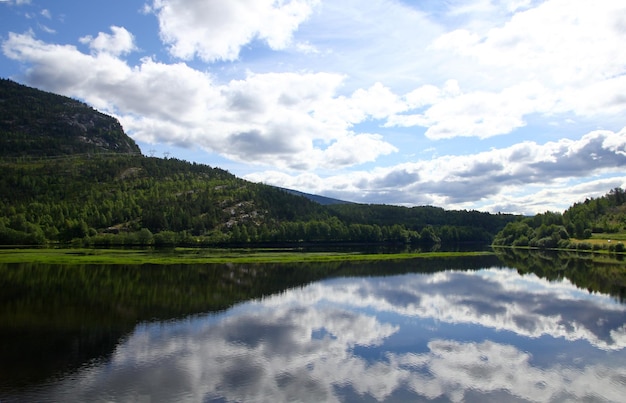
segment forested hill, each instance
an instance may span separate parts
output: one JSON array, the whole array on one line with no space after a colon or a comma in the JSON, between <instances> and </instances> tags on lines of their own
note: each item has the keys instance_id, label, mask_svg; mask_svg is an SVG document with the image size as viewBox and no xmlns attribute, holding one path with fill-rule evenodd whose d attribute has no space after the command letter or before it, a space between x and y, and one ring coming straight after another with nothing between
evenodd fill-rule
<instances>
[{"instance_id":1,"label":"forested hill","mask_svg":"<svg viewBox=\"0 0 626 403\"><path fill-rule=\"evenodd\" d=\"M203 245L302 242L346 242L427 244L466 241L490 242L494 234L516 217L466 211L448 212L430 207L406 207L350 204L324 206L305 197L292 194L272 186L248 182L221 169L174 159L108 154L89 156L70 156L62 158L28 158L0 160L0 244L41 244L74 242L83 245L163 245L170 244Z\"/></svg>"},{"instance_id":2,"label":"forested hill","mask_svg":"<svg viewBox=\"0 0 626 403\"><path fill-rule=\"evenodd\" d=\"M620 188L614 188L605 195L598 198L588 198L583 202L575 203L562 213L548 212L525 218L507 224L505 228L497 234L494 240L494 246L533 247L544 249L607 249L611 251L622 252L626 249L623 242L626 238L626 191Z\"/></svg>"},{"instance_id":3,"label":"forested hill","mask_svg":"<svg viewBox=\"0 0 626 403\"><path fill-rule=\"evenodd\" d=\"M276 187L248 182L218 168L174 159L161 159L141 155L137 146L124 132L116 120L74 100L23 86L8 80L0 80L0 227L0 245L33 244L118 245L205 245L320 242L399 243L422 244L450 243L471 241L487 243L515 216L467 211L448 211L433 207L405 207L348 203L324 205L312 200L311 195L296 194Z\"/></svg>"},{"instance_id":4,"label":"forested hill","mask_svg":"<svg viewBox=\"0 0 626 403\"><path fill-rule=\"evenodd\" d=\"M121 125L116 119L95 110L82 102L22 85L6 79L0 79L0 156L5 157L36 156L54 156L109 152L120 153L140 153L140 149L134 141L124 133Z\"/></svg>"}]
</instances>

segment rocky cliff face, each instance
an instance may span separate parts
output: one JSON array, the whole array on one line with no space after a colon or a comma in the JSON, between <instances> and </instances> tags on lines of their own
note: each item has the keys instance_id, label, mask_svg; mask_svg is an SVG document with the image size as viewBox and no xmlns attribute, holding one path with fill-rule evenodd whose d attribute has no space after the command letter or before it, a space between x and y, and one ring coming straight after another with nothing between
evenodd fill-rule
<instances>
[{"instance_id":1,"label":"rocky cliff face","mask_svg":"<svg viewBox=\"0 0 626 403\"><path fill-rule=\"evenodd\" d=\"M134 141L124 133L122 126L117 120L96 110L81 102L62 96L38 90L4 79L0 79L0 156L9 157L32 156L59 156L71 154L110 153L140 153L140 149Z\"/></svg>"}]
</instances>

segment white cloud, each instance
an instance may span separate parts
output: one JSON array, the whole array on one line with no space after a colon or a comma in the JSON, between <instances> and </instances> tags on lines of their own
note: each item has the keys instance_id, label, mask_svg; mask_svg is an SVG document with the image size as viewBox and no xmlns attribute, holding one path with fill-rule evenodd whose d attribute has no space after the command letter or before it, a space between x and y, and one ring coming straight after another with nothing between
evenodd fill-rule
<instances>
[{"instance_id":1,"label":"white cloud","mask_svg":"<svg viewBox=\"0 0 626 403\"><path fill-rule=\"evenodd\" d=\"M206 61L225 60L236 60L242 47L257 39L264 41L274 50L283 49L291 43L293 33L303 21L309 17L318 0L292 0L288 1L266 0L243 0L231 1L209 0L155 0L151 8L158 16L162 40L170 46L170 53L176 57L188 60L196 56Z\"/></svg>"},{"instance_id":2,"label":"white cloud","mask_svg":"<svg viewBox=\"0 0 626 403\"><path fill-rule=\"evenodd\" d=\"M621 45L625 32L620 32L619 23L625 12L623 5L612 1L602 1L594 5L582 0L571 1L559 0L547 0L533 8L515 13L503 23L498 20L492 28L484 32L461 28L442 35L432 45L437 49L449 49L460 55L476 59L484 68L495 67L503 68L502 72L504 77L493 77L498 81L506 78L524 81L532 78L559 85L578 83L605 78L624 73L623 69L626 53Z\"/></svg>"},{"instance_id":3,"label":"white cloud","mask_svg":"<svg viewBox=\"0 0 626 403\"><path fill-rule=\"evenodd\" d=\"M456 156L452 155L384 168L319 177L310 174L290 176L273 171L246 175L247 179L353 201L369 200L389 204L431 204L462 208L486 198L500 201L487 207L493 212L536 213L548 210L562 211L585 194L580 187L572 187L571 180L609 173L613 177L603 179L596 184L606 187L601 192L595 188L593 194L599 196L626 182L622 167L626 165L626 127L619 132L597 131L587 133L577 140L564 139L543 144L527 141L506 148L494 149L476 154ZM552 182L550 189L544 188ZM536 193L527 194L535 189ZM523 193L523 197L515 196Z\"/></svg>"},{"instance_id":4,"label":"white cloud","mask_svg":"<svg viewBox=\"0 0 626 403\"><path fill-rule=\"evenodd\" d=\"M626 101L622 95L626 87L626 50L623 45L626 35L622 22L626 17L626 10L619 2L603 1L595 4L582 0L576 1L550 0L528 9L529 2L510 2L507 7L516 12L506 19L495 19L490 29L476 28L460 28L444 34L432 42L431 50L444 53L451 52L448 56L459 68L450 72L467 91L457 97L446 97L438 100L421 114L394 117L389 124L408 125L428 126L427 136L434 139L461 136L475 136L483 138L498 134L505 134L525 125L524 117L534 113L546 115L564 113L613 119L626 111ZM492 6L491 2L471 3L484 11Z\"/></svg>"},{"instance_id":5,"label":"white cloud","mask_svg":"<svg viewBox=\"0 0 626 403\"><path fill-rule=\"evenodd\" d=\"M38 24L38 27L43 31L50 34L55 34L56 32L57 31L47 26L42 24Z\"/></svg>"},{"instance_id":6,"label":"white cloud","mask_svg":"<svg viewBox=\"0 0 626 403\"><path fill-rule=\"evenodd\" d=\"M415 114L401 114L391 115L386 123L387 127L400 126L408 127L415 126L423 126L428 128L425 134L430 139L442 139L466 136L485 138L496 135L509 133L518 128L525 126L524 116L536 112L545 112L551 109L553 101L547 99L544 88L538 83L525 83L507 88L499 93L476 91L464 94L459 90L457 81L451 80L446 85L442 91L431 85L424 86L413 91L405 96L407 103L412 108L418 108L427 104L431 105L423 113Z\"/></svg>"},{"instance_id":7,"label":"white cloud","mask_svg":"<svg viewBox=\"0 0 626 403\"><path fill-rule=\"evenodd\" d=\"M112 35L100 32L96 38L89 36L87 36L80 38L80 42L86 44L96 53L108 53L115 56L124 55L136 50L133 35L123 27L111 26Z\"/></svg>"},{"instance_id":8,"label":"white cloud","mask_svg":"<svg viewBox=\"0 0 626 403\"><path fill-rule=\"evenodd\" d=\"M362 163L375 161L381 155L386 155L399 151L395 147L383 140L382 136L376 134L360 133L362 134L350 135L341 138L323 151L320 160L319 165L328 168L357 165Z\"/></svg>"},{"instance_id":9,"label":"white cloud","mask_svg":"<svg viewBox=\"0 0 626 403\"><path fill-rule=\"evenodd\" d=\"M562 212L574 203L581 202L586 198L604 196L609 190L617 187L626 188L626 176L617 170L615 174L604 178L600 175L588 177L579 181L574 179L570 180L559 179L555 180L548 186L539 183L530 185L508 186L503 187L497 198L493 198L483 205L482 209L492 212L509 212L525 214L529 215L549 211ZM470 208L471 203L459 206L463 208Z\"/></svg>"}]
</instances>

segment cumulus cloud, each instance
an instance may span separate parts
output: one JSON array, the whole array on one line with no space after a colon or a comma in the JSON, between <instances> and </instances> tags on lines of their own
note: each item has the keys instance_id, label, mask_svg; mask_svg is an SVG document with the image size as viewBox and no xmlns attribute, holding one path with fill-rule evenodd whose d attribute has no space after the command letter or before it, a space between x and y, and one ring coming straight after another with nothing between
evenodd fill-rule
<instances>
[{"instance_id":1,"label":"cumulus cloud","mask_svg":"<svg viewBox=\"0 0 626 403\"><path fill-rule=\"evenodd\" d=\"M585 134L579 140L564 139L543 144L527 141L506 148L494 149L476 154L443 156L427 160L364 171L353 172L321 178L310 174L299 176L272 172L249 174L248 179L306 191L354 201L365 199L383 203L408 204L431 204L464 207L464 203L474 203L484 198L508 200L508 207L501 203L488 206L493 211L506 211L520 213L535 213L550 210L561 211L580 199L581 194L599 196L604 194L611 188L623 185L626 181L622 168L626 163L626 127L619 132L605 131L595 131ZM602 177L595 192L583 192L580 187L572 188L571 181L577 178L590 177L604 174L613 175L612 179ZM523 198L515 199L516 193L526 193ZM549 182L554 187L550 190L544 189Z\"/></svg>"},{"instance_id":2,"label":"cumulus cloud","mask_svg":"<svg viewBox=\"0 0 626 403\"><path fill-rule=\"evenodd\" d=\"M485 138L508 133L526 125L524 117L530 114L550 111L555 102L541 85L535 82L527 82L507 88L498 93L482 91L475 91L467 93L461 92L456 81L452 80L441 90L429 85L419 88L406 95L407 108L428 105L423 112L417 114L407 113L390 115L385 125L389 127L398 126L408 127L415 126L427 127L425 134L428 138L436 140L463 136Z\"/></svg>"},{"instance_id":3,"label":"cumulus cloud","mask_svg":"<svg viewBox=\"0 0 626 403\"><path fill-rule=\"evenodd\" d=\"M11 34L3 44L4 55L31 64L28 74L29 81L42 88L83 99L98 108L116 115L125 127L136 139L150 143L159 142L204 148L236 160L302 170L320 167L331 168L351 166L376 160L379 156L397 152L396 148L375 133L359 133L351 130L355 124L367 119L381 117L391 106L385 101L395 98L388 89L376 84L369 90L357 91L350 98L335 94L343 79L342 75L326 73L282 73L250 74L244 79L216 84L211 74L196 70L183 63L164 64L145 57L136 67L117 57L134 50L133 36L124 28L112 27L113 34L100 33L96 38L86 37L80 40L91 47L93 54L84 54L71 45L51 45L36 39L32 34ZM345 117L336 111L348 111Z\"/></svg>"},{"instance_id":4,"label":"cumulus cloud","mask_svg":"<svg viewBox=\"0 0 626 403\"><path fill-rule=\"evenodd\" d=\"M486 67L495 66L511 70L508 74L512 78L525 80L532 76L547 83L557 86L570 85L576 83L593 82L623 74L626 61L626 53L621 45L625 34L619 27L619 22L626 11L622 4L606 1L596 7L583 0L570 1L560 0L549 0L529 9L515 13L504 23L493 27L484 33L475 32L470 29L459 29L443 35L434 42L433 47L441 49L450 49L461 55L475 58Z\"/></svg>"},{"instance_id":5,"label":"cumulus cloud","mask_svg":"<svg viewBox=\"0 0 626 403\"><path fill-rule=\"evenodd\" d=\"M526 117L532 114L552 115L556 113L572 113L580 116L614 118L615 114L624 114L626 103L622 95L626 89L626 51L622 45L626 37L626 32L621 28L626 12L621 4L614 2L602 2L601 6L584 1L548 0L534 7L527 7L531 2L509 2L507 8L515 12L502 19L495 19L489 28L468 26L445 33L432 42L430 49L436 52L450 52L451 63L457 63L462 67L448 72L463 85L471 86L458 96L431 96L424 111L392 117L388 125L428 127L426 135L434 139L473 136L483 138L508 133L526 125ZM484 11L492 7L492 2L483 2ZM455 12L473 12L454 7Z\"/></svg>"},{"instance_id":6,"label":"cumulus cloud","mask_svg":"<svg viewBox=\"0 0 626 403\"><path fill-rule=\"evenodd\" d=\"M170 53L176 57L187 60L196 56L206 61L225 60L236 60L242 47L257 39L266 42L271 49L283 49L291 43L292 35L299 25L309 17L318 0L293 0L289 1L261 0L222 1L218 0L154 0L152 7L158 18L161 36L164 42L170 46Z\"/></svg>"},{"instance_id":7,"label":"cumulus cloud","mask_svg":"<svg viewBox=\"0 0 626 403\"><path fill-rule=\"evenodd\" d=\"M100 32L97 37L87 36L80 38L80 43L88 44L92 51L98 53L102 52L117 56L130 53L136 49L133 35L123 27L111 26L112 35Z\"/></svg>"}]
</instances>

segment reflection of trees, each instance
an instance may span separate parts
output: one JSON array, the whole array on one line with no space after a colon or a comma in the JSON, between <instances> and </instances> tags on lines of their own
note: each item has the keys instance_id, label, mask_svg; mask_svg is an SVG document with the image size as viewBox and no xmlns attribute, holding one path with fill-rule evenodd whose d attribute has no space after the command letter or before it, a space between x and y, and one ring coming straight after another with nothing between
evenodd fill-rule
<instances>
[{"instance_id":1,"label":"reflection of trees","mask_svg":"<svg viewBox=\"0 0 626 403\"><path fill-rule=\"evenodd\" d=\"M75 368L94 358L108 355L121 338L139 322L174 318L202 312L223 310L238 302L275 293L319 279L336 269L332 263L310 270L306 267L267 265L138 265L133 266L85 265L12 264L0 266L0 285L3 289L0 300L0 391L4 382L14 386L29 381L40 381L61 370Z\"/></svg>"},{"instance_id":2,"label":"reflection of trees","mask_svg":"<svg viewBox=\"0 0 626 403\"><path fill-rule=\"evenodd\" d=\"M478 269L496 264L497 259L491 256L472 258L424 259L376 262L319 262L288 264L164 265L74 265L22 264L0 265L0 341L3 347L0 351L0 389L3 382L19 383L28 380L42 380L63 368L74 368L94 358L108 355L117 342L139 322L170 319L205 312L224 310L239 302L274 294L328 277L389 275L413 272Z\"/></svg>"},{"instance_id":3,"label":"reflection of trees","mask_svg":"<svg viewBox=\"0 0 626 403\"><path fill-rule=\"evenodd\" d=\"M328 262L241 264L113 265L74 265L20 264L0 265L0 284L3 288L0 324L5 325L74 327L77 323L83 326L133 324L138 322L179 317L202 312L223 310L238 302L276 293L328 277L349 276L381 276L418 272L427 273L446 270L476 270L497 265L499 261L493 256L472 256L474 257L426 258L408 260L352 262Z\"/></svg>"},{"instance_id":4,"label":"reflection of trees","mask_svg":"<svg viewBox=\"0 0 626 403\"><path fill-rule=\"evenodd\" d=\"M615 297L621 302L626 302L626 267L623 262L600 259L591 254L585 253L580 254L564 251L555 251L497 248L496 253L505 265L517 269L520 274L533 273L540 277L552 281L556 281L566 278L580 288L586 289L590 292L599 292L609 294Z\"/></svg>"},{"instance_id":5,"label":"reflection of trees","mask_svg":"<svg viewBox=\"0 0 626 403\"><path fill-rule=\"evenodd\" d=\"M386 276L411 273L431 273L449 270L457 271L478 270L488 267L499 266L501 263L496 256L488 255L483 256L449 257L420 258L403 260L352 262L340 265L333 276Z\"/></svg>"},{"instance_id":6,"label":"reflection of trees","mask_svg":"<svg viewBox=\"0 0 626 403\"><path fill-rule=\"evenodd\" d=\"M326 265L315 270L302 270L294 266L264 265L123 265L74 265L17 264L0 267L0 277L5 284L6 293L3 298L9 302L15 315L10 323L19 322L29 326L31 318L40 326L42 320L58 326L61 319L70 327L79 322L85 325L111 323L134 323L141 321L172 318L200 312L222 310L240 301L273 293L317 279L335 268L331 265ZM62 311L63 316L39 316L34 313ZM0 308L4 318L9 314L8 310ZM32 312L26 315L20 312Z\"/></svg>"}]
</instances>

